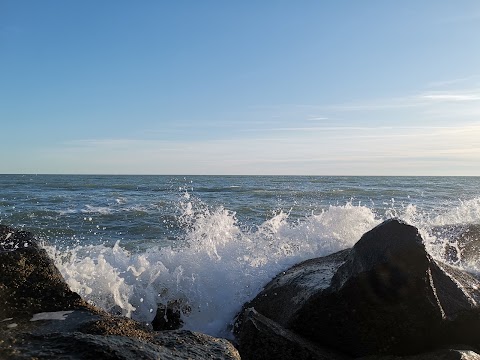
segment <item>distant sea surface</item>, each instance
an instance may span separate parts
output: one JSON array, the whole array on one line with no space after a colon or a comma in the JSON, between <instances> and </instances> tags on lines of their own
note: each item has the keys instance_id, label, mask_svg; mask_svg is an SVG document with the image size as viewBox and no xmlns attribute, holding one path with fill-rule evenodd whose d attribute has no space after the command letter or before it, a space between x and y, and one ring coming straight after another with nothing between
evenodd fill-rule
<instances>
[{"instance_id":1,"label":"distant sea surface","mask_svg":"<svg viewBox=\"0 0 480 360\"><path fill-rule=\"evenodd\" d=\"M364 233L388 218L397 217L419 228L431 255L472 272L477 272L478 259L470 253L464 242L475 243L480 237L480 177L338 177L306 176L105 176L83 175L0 175L0 223L34 232L55 261L71 288L96 305L114 313L119 313L147 322L153 320L158 304L180 299L190 310L184 317L184 327L219 336L228 336L231 321L244 302L249 300L276 274L305 259L321 256L352 246Z\"/></svg>"}]
</instances>

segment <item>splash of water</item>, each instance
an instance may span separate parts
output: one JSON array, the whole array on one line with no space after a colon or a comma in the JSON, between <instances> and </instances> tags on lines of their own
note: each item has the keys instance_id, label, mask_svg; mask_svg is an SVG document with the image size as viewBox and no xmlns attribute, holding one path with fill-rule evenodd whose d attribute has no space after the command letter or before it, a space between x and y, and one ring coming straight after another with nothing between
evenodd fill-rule
<instances>
[{"instance_id":1,"label":"splash of water","mask_svg":"<svg viewBox=\"0 0 480 360\"><path fill-rule=\"evenodd\" d=\"M188 305L189 313L183 315L184 327L214 335L228 336L228 325L245 302L253 298L269 280L278 273L299 262L314 257L321 256L352 246L361 235L380 222L368 207L348 205L342 206L333 206L317 215L310 215L300 222L290 223L288 213L281 211L257 227L246 229L239 225L234 213L222 207L212 209L186 195L180 205L181 213L178 220L185 229L182 245L177 247L153 247L142 253L134 254L127 252L118 242L112 248L101 245L80 246L61 252L54 247L47 248L71 288L92 303L108 311L130 316L140 321L149 322L153 320L158 304L166 304L170 301L179 300Z\"/></svg>"},{"instance_id":2,"label":"splash of water","mask_svg":"<svg viewBox=\"0 0 480 360\"><path fill-rule=\"evenodd\" d=\"M446 233L436 234L432 229L436 226L452 223L457 224L462 220L480 223L480 199L460 203L459 207L431 217L421 212L413 205L389 208L381 217L368 207L349 203L342 206L331 206L318 214L310 214L303 219L293 222L289 221L289 212L280 211L259 226L247 228L238 223L235 213L222 207L211 208L186 193L179 204L180 213L178 221L184 230L184 236L177 247L153 247L141 253L130 253L117 242L112 248L101 245L80 246L61 252L54 247L47 248L71 288L92 303L108 311L125 315L147 323L152 322L159 304L165 305L171 301L178 301L189 308L183 315L184 328L199 331L216 336L230 336L229 325L244 303L252 299L268 281L280 272L304 260L329 254L352 246L367 231L388 217L398 217L419 228L429 251L437 258L445 259L445 243L450 241Z\"/></svg>"}]
</instances>

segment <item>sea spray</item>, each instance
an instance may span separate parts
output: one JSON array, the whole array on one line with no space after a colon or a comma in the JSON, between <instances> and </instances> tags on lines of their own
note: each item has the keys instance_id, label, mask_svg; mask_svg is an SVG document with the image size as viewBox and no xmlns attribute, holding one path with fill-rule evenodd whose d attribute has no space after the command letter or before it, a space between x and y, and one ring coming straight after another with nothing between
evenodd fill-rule
<instances>
[{"instance_id":1,"label":"sea spray","mask_svg":"<svg viewBox=\"0 0 480 360\"><path fill-rule=\"evenodd\" d=\"M234 213L222 207L211 208L197 199L190 199L187 195L179 207L184 210L179 216L179 221L184 226L183 245L174 247L152 247L142 253L131 253L117 243L112 248L101 245L78 246L66 251L59 252L52 246L49 250L70 287L92 303L114 313L120 313L146 323L152 322L159 304L166 304L170 301L180 301L186 310L182 313L185 328L217 336L229 336L229 326L242 305L253 298L272 277L299 262L311 258L325 255L352 246L363 234L381 222L369 208L348 203L342 206L331 206L317 214L312 214L300 221L289 222L289 214L281 211L257 227L245 228L239 224Z\"/></svg>"}]
</instances>

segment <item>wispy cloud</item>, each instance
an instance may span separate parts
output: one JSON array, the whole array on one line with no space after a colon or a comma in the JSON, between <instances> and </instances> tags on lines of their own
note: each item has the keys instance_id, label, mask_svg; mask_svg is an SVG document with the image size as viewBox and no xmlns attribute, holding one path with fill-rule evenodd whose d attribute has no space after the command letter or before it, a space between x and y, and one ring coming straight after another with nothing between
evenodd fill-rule
<instances>
[{"instance_id":1,"label":"wispy cloud","mask_svg":"<svg viewBox=\"0 0 480 360\"><path fill-rule=\"evenodd\" d=\"M480 89L470 89L468 90L448 91L450 92L442 91L424 92L402 97L385 98L340 104L332 105L328 105L321 108L331 111L346 111L350 112L359 111L372 111L398 109L419 108L431 106L433 102L457 102L480 101Z\"/></svg>"},{"instance_id":2,"label":"wispy cloud","mask_svg":"<svg viewBox=\"0 0 480 360\"><path fill-rule=\"evenodd\" d=\"M324 116L309 116L307 119L307 121L322 121L329 120L329 118Z\"/></svg>"},{"instance_id":3,"label":"wispy cloud","mask_svg":"<svg viewBox=\"0 0 480 360\"><path fill-rule=\"evenodd\" d=\"M290 174L431 174L433 170L451 174L457 164L475 163L480 157L480 123L468 126L458 125L429 127L425 126L374 127L346 127L330 128L331 132L324 134L312 131L286 131L276 134L288 134L288 136L276 136L248 137L232 140L173 141L105 138L70 141L53 147L49 150L35 155L55 169L60 164L64 164L66 172L114 173L174 173L221 174L221 173ZM479 173L475 166L466 172L459 169L457 173ZM433 160L437 163L436 168L429 168Z\"/></svg>"},{"instance_id":4,"label":"wispy cloud","mask_svg":"<svg viewBox=\"0 0 480 360\"><path fill-rule=\"evenodd\" d=\"M449 91L420 91L401 97L385 98L325 106L307 105L284 105L261 112L257 118L249 118L245 121L227 121L224 125L232 130L223 132L217 138L197 137L193 138L169 137L118 138L97 138L69 141L52 147L42 160L54 167L61 163L68 171L93 172L118 172L120 168L130 173L265 174L431 174L480 174L475 164L480 162L480 118L471 115L476 113L480 116L480 90L475 88L459 88ZM272 118L275 112L281 116Z\"/></svg>"},{"instance_id":5,"label":"wispy cloud","mask_svg":"<svg viewBox=\"0 0 480 360\"><path fill-rule=\"evenodd\" d=\"M459 92L443 92L427 93L419 96L424 99L436 101L453 102L480 101L480 90L474 92L465 93Z\"/></svg>"}]
</instances>

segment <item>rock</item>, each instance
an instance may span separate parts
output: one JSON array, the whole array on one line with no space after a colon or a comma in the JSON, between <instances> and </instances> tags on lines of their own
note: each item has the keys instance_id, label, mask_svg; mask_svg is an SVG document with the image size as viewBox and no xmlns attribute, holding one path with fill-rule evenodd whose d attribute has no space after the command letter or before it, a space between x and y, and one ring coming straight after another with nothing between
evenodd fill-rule
<instances>
[{"instance_id":1,"label":"rock","mask_svg":"<svg viewBox=\"0 0 480 360\"><path fill-rule=\"evenodd\" d=\"M320 347L284 328L279 324L268 318L260 314L252 308L245 309L243 317L242 330L238 339L239 343L239 350L243 360L254 360L258 359L269 360L289 360L293 359L310 360L346 360L347 357L333 351Z\"/></svg>"},{"instance_id":2,"label":"rock","mask_svg":"<svg viewBox=\"0 0 480 360\"><path fill-rule=\"evenodd\" d=\"M385 222L363 235L351 250L304 262L279 275L252 301L244 306L250 307L296 334L306 338L317 346L331 348L353 357L388 354L402 356L422 353L463 343L477 350L480 344L480 313L478 305L480 298L480 283L471 275L436 261L427 253L417 229L393 218ZM249 330L243 326L244 317L240 315L236 324L237 339L249 337L241 332Z\"/></svg>"},{"instance_id":3,"label":"rock","mask_svg":"<svg viewBox=\"0 0 480 360\"><path fill-rule=\"evenodd\" d=\"M322 292L330 286L331 279L340 266L344 263L350 251L347 249L330 255L325 257L311 259L298 264L276 276L272 281L268 283L260 293L250 302L244 305L243 309L237 319L234 332L239 333L243 319L244 309L253 308L261 314L283 326L287 326L295 314L304 306L305 302L314 295Z\"/></svg>"},{"instance_id":4,"label":"rock","mask_svg":"<svg viewBox=\"0 0 480 360\"><path fill-rule=\"evenodd\" d=\"M427 253L417 229L397 220L389 220L363 235L353 248L346 261L335 274L328 290L311 298L289 323L291 329L321 344L325 344L344 351L353 356L382 353L403 355L419 353L452 344L462 343L470 345L480 344L480 318L477 304L480 298L479 282L467 274L435 261Z\"/></svg>"},{"instance_id":5,"label":"rock","mask_svg":"<svg viewBox=\"0 0 480 360\"><path fill-rule=\"evenodd\" d=\"M158 332L152 331L140 323L131 319L109 314L84 302L79 295L71 291L45 251L38 246L32 234L0 225L0 359L125 359L218 359L239 360L240 356L232 344L226 340L188 331L170 331Z\"/></svg>"},{"instance_id":6,"label":"rock","mask_svg":"<svg viewBox=\"0 0 480 360\"><path fill-rule=\"evenodd\" d=\"M343 358L338 354L318 346L302 337L286 329L289 322L311 296L323 291L329 287L332 277L340 266L345 262L350 250L344 250L328 256L305 261L279 274L250 302L245 304L235 323L234 331L239 345L239 350L243 359L255 359L259 358L270 359L338 359Z\"/></svg>"},{"instance_id":7,"label":"rock","mask_svg":"<svg viewBox=\"0 0 480 360\"><path fill-rule=\"evenodd\" d=\"M25 316L44 311L54 311L72 309L88 306L79 295L70 290L59 271L43 249L38 246L32 234L24 231L18 231L6 226L0 225L0 319L23 315Z\"/></svg>"},{"instance_id":8,"label":"rock","mask_svg":"<svg viewBox=\"0 0 480 360\"><path fill-rule=\"evenodd\" d=\"M160 345L171 353L171 359L211 359L240 360L240 356L236 348L228 340L216 338L208 335L186 330L177 330L173 331L165 331L157 332L153 340L154 343ZM170 359L167 357L160 357L163 359Z\"/></svg>"},{"instance_id":9,"label":"rock","mask_svg":"<svg viewBox=\"0 0 480 360\"><path fill-rule=\"evenodd\" d=\"M480 360L480 355L474 351L470 349L442 349L433 352L410 356L371 356L359 358L355 360Z\"/></svg>"},{"instance_id":10,"label":"rock","mask_svg":"<svg viewBox=\"0 0 480 360\"><path fill-rule=\"evenodd\" d=\"M231 343L223 339L217 339L207 335L186 331L165 331L152 335L147 339L129 337L117 335L99 335L76 332L53 332L37 334L33 332L23 333L22 337L16 340L14 346L8 348L0 349L0 355L2 359L55 359L59 358L72 359L106 359L119 360L160 359L170 360L179 359L211 359L240 360L238 353Z\"/></svg>"},{"instance_id":11,"label":"rock","mask_svg":"<svg viewBox=\"0 0 480 360\"><path fill-rule=\"evenodd\" d=\"M191 308L184 301L178 300L173 301L169 301L167 305L159 304L157 310L156 315L154 319L151 324L154 330L158 331L165 330L175 330L180 329L183 324L183 321L181 317L182 313L187 314L191 312Z\"/></svg>"}]
</instances>

